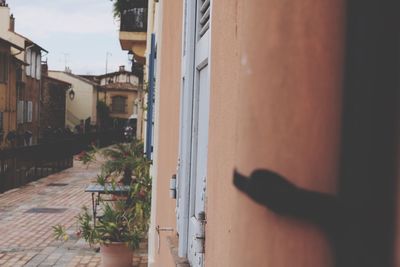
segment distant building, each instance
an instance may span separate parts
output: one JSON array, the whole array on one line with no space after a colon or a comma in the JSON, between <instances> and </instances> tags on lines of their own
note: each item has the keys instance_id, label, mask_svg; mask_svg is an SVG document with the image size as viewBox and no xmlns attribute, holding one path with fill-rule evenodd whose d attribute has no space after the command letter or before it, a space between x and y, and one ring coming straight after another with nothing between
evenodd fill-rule
<instances>
[{"instance_id":1,"label":"distant building","mask_svg":"<svg viewBox=\"0 0 400 267\"><path fill-rule=\"evenodd\" d=\"M81 75L81 77L85 78L97 83L99 85L98 90L98 101L102 101L108 106L110 113L110 117L112 120L113 127L121 127L125 125L128 119L131 119L136 129L137 136L141 136L142 124L140 119L141 102L139 97L142 91L142 87L139 83L139 77L129 71L125 70L124 66L120 66L118 71L97 76L91 75Z\"/></svg>"},{"instance_id":2,"label":"distant building","mask_svg":"<svg viewBox=\"0 0 400 267\"><path fill-rule=\"evenodd\" d=\"M119 71L98 76L100 81L100 89L99 100L104 101L110 109L110 117L121 126L126 122L126 120L133 116L137 118L139 106L138 98L139 94L139 79L131 72L126 71L122 65L119 70Z\"/></svg>"},{"instance_id":3,"label":"distant building","mask_svg":"<svg viewBox=\"0 0 400 267\"><path fill-rule=\"evenodd\" d=\"M71 73L71 72L62 71L58 71L48 70L48 77L56 79L71 84L71 88L67 95L66 100L66 126L72 129L76 129L81 125L85 124L87 126L92 125L96 125L97 121L97 115L96 110L98 94L98 84L93 81Z\"/></svg>"}]
</instances>

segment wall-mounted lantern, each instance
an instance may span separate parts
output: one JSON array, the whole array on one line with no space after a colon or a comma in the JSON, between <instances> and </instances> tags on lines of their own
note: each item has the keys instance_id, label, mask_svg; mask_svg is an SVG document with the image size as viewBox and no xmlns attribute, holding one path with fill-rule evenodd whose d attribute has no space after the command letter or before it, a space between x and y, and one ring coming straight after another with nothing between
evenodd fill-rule
<instances>
[{"instance_id":1,"label":"wall-mounted lantern","mask_svg":"<svg viewBox=\"0 0 400 267\"><path fill-rule=\"evenodd\" d=\"M74 100L75 96L75 93L72 87L69 89L69 93L68 94L71 101Z\"/></svg>"}]
</instances>

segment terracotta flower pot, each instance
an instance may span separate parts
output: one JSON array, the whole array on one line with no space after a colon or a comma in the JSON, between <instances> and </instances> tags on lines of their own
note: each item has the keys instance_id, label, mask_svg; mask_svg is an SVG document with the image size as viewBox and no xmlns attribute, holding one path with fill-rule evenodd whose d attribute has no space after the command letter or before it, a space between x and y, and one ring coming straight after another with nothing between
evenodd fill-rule
<instances>
[{"instance_id":1,"label":"terracotta flower pot","mask_svg":"<svg viewBox=\"0 0 400 267\"><path fill-rule=\"evenodd\" d=\"M100 249L101 259L101 266L104 267L131 267L132 265L133 251L126 246L126 244L122 243L110 243L112 244L105 245L101 245Z\"/></svg>"}]
</instances>

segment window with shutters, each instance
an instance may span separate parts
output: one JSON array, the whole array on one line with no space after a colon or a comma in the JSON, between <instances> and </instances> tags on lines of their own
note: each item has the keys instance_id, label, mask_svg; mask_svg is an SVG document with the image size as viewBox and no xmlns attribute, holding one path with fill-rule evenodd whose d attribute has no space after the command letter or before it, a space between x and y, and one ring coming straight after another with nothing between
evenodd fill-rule
<instances>
[{"instance_id":1,"label":"window with shutters","mask_svg":"<svg viewBox=\"0 0 400 267\"><path fill-rule=\"evenodd\" d=\"M112 97L112 112L115 113L126 113L126 102L127 98L123 96L116 96Z\"/></svg>"},{"instance_id":2,"label":"window with shutters","mask_svg":"<svg viewBox=\"0 0 400 267\"><path fill-rule=\"evenodd\" d=\"M8 63L9 65L8 58L8 54L4 52L0 52L0 83L7 83L8 79Z\"/></svg>"}]
</instances>

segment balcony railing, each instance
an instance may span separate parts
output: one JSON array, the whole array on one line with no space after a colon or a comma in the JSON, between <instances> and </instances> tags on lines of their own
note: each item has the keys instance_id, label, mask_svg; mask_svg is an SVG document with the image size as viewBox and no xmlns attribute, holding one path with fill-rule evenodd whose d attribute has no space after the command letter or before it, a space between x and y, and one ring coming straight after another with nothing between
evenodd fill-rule
<instances>
[{"instance_id":1,"label":"balcony railing","mask_svg":"<svg viewBox=\"0 0 400 267\"><path fill-rule=\"evenodd\" d=\"M133 32L146 32L147 30L147 11L148 11L147 7L134 7L136 8L131 8L123 11L121 14L120 27L120 31Z\"/></svg>"}]
</instances>

